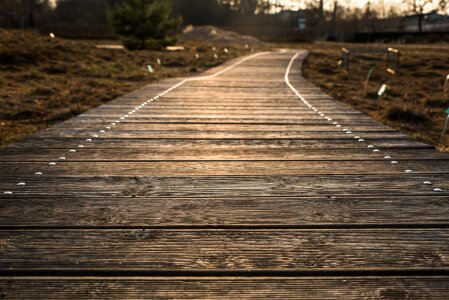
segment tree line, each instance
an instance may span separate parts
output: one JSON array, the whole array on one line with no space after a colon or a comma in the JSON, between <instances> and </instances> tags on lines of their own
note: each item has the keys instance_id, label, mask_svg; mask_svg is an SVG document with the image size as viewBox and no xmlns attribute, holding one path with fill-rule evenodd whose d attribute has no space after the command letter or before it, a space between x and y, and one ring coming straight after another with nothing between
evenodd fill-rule
<instances>
[{"instance_id":1,"label":"tree line","mask_svg":"<svg viewBox=\"0 0 449 300\"><path fill-rule=\"evenodd\" d=\"M418 26L421 31L424 14L430 11L447 12L448 8L447 0L402 0L403 4L400 9L396 6L387 7L381 3L389 3L385 0L380 0L374 4L368 1L364 8L345 6L345 0L297 0L308 20L308 28L313 28L318 35L324 32L340 31L348 34L352 31L360 31L364 32L380 30L377 20L397 17L403 15L418 15ZM46 24L52 24L94 26L111 26L110 10L119 5L123 5L131 0L57 0L55 5L49 0L0 0L0 26L5 27L26 29L31 28L39 28ZM203 25L212 25L228 27L268 27L293 28L297 26L297 15L292 14L292 19L275 13L289 8L282 5L283 1L277 0L158 0L171 3L173 17L181 16L184 24ZM153 2L157 0L141 0Z\"/></svg>"},{"instance_id":2,"label":"tree line","mask_svg":"<svg viewBox=\"0 0 449 300\"><path fill-rule=\"evenodd\" d=\"M33 28L45 23L82 24L97 25L109 25L108 11L117 5L125 4L128 0L57 0L55 4L49 0L0 0L0 26L15 28ZM267 0L169 0L173 8L173 14L182 16L185 21L189 24L224 24L237 14L252 15L259 13L266 12L277 4Z\"/></svg>"}]
</instances>

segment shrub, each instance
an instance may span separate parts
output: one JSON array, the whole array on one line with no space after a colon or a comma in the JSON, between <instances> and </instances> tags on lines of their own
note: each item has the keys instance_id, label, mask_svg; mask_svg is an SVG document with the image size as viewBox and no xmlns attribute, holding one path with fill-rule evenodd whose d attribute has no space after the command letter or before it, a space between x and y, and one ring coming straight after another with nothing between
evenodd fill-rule
<instances>
[{"instance_id":1,"label":"shrub","mask_svg":"<svg viewBox=\"0 0 449 300\"><path fill-rule=\"evenodd\" d=\"M181 24L181 19L171 17L171 0L127 0L120 3L114 8L110 14L110 19L115 31L121 38L125 47L131 50L142 49L158 49L177 42L174 36Z\"/></svg>"}]
</instances>

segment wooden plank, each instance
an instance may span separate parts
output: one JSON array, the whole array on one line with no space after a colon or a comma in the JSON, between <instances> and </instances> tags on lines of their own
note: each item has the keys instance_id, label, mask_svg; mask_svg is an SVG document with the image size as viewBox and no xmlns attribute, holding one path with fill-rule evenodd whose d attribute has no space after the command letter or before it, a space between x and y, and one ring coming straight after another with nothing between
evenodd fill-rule
<instances>
[{"instance_id":1,"label":"wooden plank","mask_svg":"<svg viewBox=\"0 0 449 300\"><path fill-rule=\"evenodd\" d=\"M116 148L125 148L131 146L138 148L152 147L159 144L161 148L174 148L187 146L198 148L221 149L237 148L242 149L254 149L256 148L265 149L269 147L293 147L297 149L319 149L323 148L332 149L344 148L357 149L367 149L367 143L356 143L351 139L320 140L316 139L250 139L222 139L218 138L206 140L207 139L112 139L107 139L104 138L95 140L97 141L85 148L111 149ZM50 148L54 149L58 148L71 149L75 148L80 144L85 144L85 138L73 138L69 139L59 138L40 138L30 137L18 143L11 144L6 148ZM434 149L434 147L417 141L412 139L372 139L367 142L371 142L381 149Z\"/></svg>"},{"instance_id":2,"label":"wooden plank","mask_svg":"<svg viewBox=\"0 0 449 300\"><path fill-rule=\"evenodd\" d=\"M417 174L449 174L449 160L440 161L428 160L430 161L403 160L396 164L391 164L390 160L381 161L377 160L373 161L367 160L362 162L346 161L327 161L323 160L313 161L169 161L147 161L143 162L128 160L125 155L121 161L95 162L73 161L67 160L59 162L55 156L58 165L51 168L51 174L55 176L102 176L107 169L109 176L173 176L177 177L200 176L223 176L266 175L344 175L390 175L394 174L407 178L411 174L405 174L405 170L412 170ZM11 176L30 175L32 171L41 169L46 166L42 163L26 162L1 162L2 176ZM376 155L367 152L367 155Z\"/></svg>"},{"instance_id":3,"label":"wooden plank","mask_svg":"<svg viewBox=\"0 0 449 300\"><path fill-rule=\"evenodd\" d=\"M335 271L350 269L355 271L404 270L410 271L424 269L449 270L449 229L355 229L295 230L238 229L212 230L142 230L138 229L66 230L40 230L18 229L16 230L0 230L0 235L2 254L0 258L0 272L26 271L39 270L101 270L120 271L141 270L147 272L153 270L188 270L192 271L215 270L254 270Z\"/></svg>"},{"instance_id":4,"label":"wooden plank","mask_svg":"<svg viewBox=\"0 0 449 300\"><path fill-rule=\"evenodd\" d=\"M307 149L287 146L267 147L263 149L254 147L241 148L232 146L221 149L199 148L186 144L175 147L166 147L162 145L149 145L144 148L129 147L107 149L87 148L75 153L70 153L68 148L64 149L26 148L6 148L0 149L0 162L47 162L66 154L71 161L123 161L123 153L127 154L126 161L193 161L208 160L212 161L229 160L265 161L269 160L304 161L311 161L322 160L324 156L327 160L364 161L367 157L367 152L365 148L324 149ZM387 154L395 159L406 160L418 160L422 161L433 160L449 160L449 154L438 152L432 149L389 149ZM384 156L370 157L370 161L385 161Z\"/></svg>"},{"instance_id":5,"label":"wooden plank","mask_svg":"<svg viewBox=\"0 0 449 300\"><path fill-rule=\"evenodd\" d=\"M49 227L61 227L92 226L96 228L122 226L159 228L170 227L248 227L252 226L263 227L277 227L281 229L302 227L348 227L347 231L355 227L379 226L383 227L408 226L435 226L439 224L448 224L449 204L447 196L427 195L390 196L386 195L372 196L305 196L238 197L229 195L228 197L194 197L186 198L164 197L104 197L94 196L85 198L80 195L69 196L63 195L48 197L40 197L34 194L29 196L16 195L10 198L3 198L0 202L0 227L21 227L26 226Z\"/></svg>"},{"instance_id":6,"label":"wooden plank","mask_svg":"<svg viewBox=\"0 0 449 300\"><path fill-rule=\"evenodd\" d=\"M0 291L5 299L23 299L32 296L39 299L178 299L227 299L231 298L244 299L259 299L263 298L280 299L423 299L446 299L449 292L449 278L445 276L389 276L383 277L379 276L357 277L353 276L331 277L258 277L163 277L48 277L0 277Z\"/></svg>"},{"instance_id":7,"label":"wooden plank","mask_svg":"<svg viewBox=\"0 0 449 300\"><path fill-rule=\"evenodd\" d=\"M110 126L114 132L131 131L142 133L142 131L205 131L216 132L218 136L222 132L244 132L248 131L271 132L313 132L315 133L324 131L340 133L342 130L328 124L321 124L299 125L293 124L289 125L263 124L174 124L144 123L120 123L114 127L110 124L104 124L101 126L98 124L82 124L77 125L72 123L62 126L53 127L45 131L46 134L61 132L82 134L88 131L97 131L106 128L103 126ZM397 132L391 128L381 125L359 125L356 132Z\"/></svg>"},{"instance_id":8,"label":"wooden plank","mask_svg":"<svg viewBox=\"0 0 449 300\"><path fill-rule=\"evenodd\" d=\"M223 114L220 110L212 111L191 111L181 110L177 113L172 111L163 110L159 113L153 112L146 114L137 114L132 117L148 118L157 117L172 118L183 117L187 115L191 117L198 118L216 117L233 118L252 118L259 116L266 119L275 120L282 120L286 118L295 118L300 119L305 117L310 118L316 117L316 119L320 119L319 115L308 113L309 114L291 113L286 113L282 112L272 113L267 112L261 113L256 112L246 113L233 113ZM108 112L98 112L93 111L89 114L84 114L84 116L97 117L106 117L117 118L129 112L125 110L126 111ZM352 118L346 114L348 113L343 113L339 114L335 114L336 117L342 119L348 119Z\"/></svg>"},{"instance_id":9,"label":"wooden plank","mask_svg":"<svg viewBox=\"0 0 449 300\"><path fill-rule=\"evenodd\" d=\"M300 131L231 131L195 130L174 131L156 130L125 130L115 129L101 134L102 139L112 138L121 139L213 139L304 139L345 140L352 140L355 145L357 142L354 138L355 135L363 135L364 138L372 140L377 139L408 139L407 135L397 132L387 132L379 131L373 132L355 131L351 135L341 131L318 131L314 132ZM104 130L102 127L94 131L88 131L82 130L80 131L70 130L46 132L44 131L36 135L36 137L48 138L56 137L67 138L91 138L93 134L99 134L98 130Z\"/></svg>"},{"instance_id":10,"label":"wooden plank","mask_svg":"<svg viewBox=\"0 0 449 300\"><path fill-rule=\"evenodd\" d=\"M0 189L5 190L14 189L17 195L57 198L61 196L92 197L108 197L112 196L129 197L183 197L187 198L196 197L277 197L281 196L290 197L324 196L329 198L343 196L383 196L440 195L445 196L449 195L449 186L447 180L447 174L435 175L421 175L417 174L405 176L389 175L358 175L356 181L352 175L319 175L313 176L305 175L275 176L270 175L260 176L233 176L155 177L141 176L121 177L105 175L88 177L76 176L69 177L59 176L37 176L30 170L31 175L18 177L14 176L0 177ZM435 186L442 187L445 191L437 193L432 190ZM26 188L15 186L19 182L26 182ZM428 186L422 183L430 179L434 186ZM2 194L2 198L9 197Z\"/></svg>"},{"instance_id":11,"label":"wooden plank","mask_svg":"<svg viewBox=\"0 0 449 300\"><path fill-rule=\"evenodd\" d=\"M167 118L151 116L150 118L143 118L136 115L130 119L122 120L121 124L190 124L248 124L252 125L256 124L267 125L300 125L323 124L322 120L314 116L299 119L295 118L285 118L276 120L263 118L225 118L220 116L214 117L196 118L187 116L179 117ZM63 126L67 125L80 126L83 124L101 124L106 126L117 119L114 117L105 117L101 116L93 117L80 115L60 124ZM357 125L379 126L380 123L378 123L371 119L360 118L356 119L345 119L344 124L348 126L351 125ZM334 118L335 121L343 121L339 118Z\"/></svg>"},{"instance_id":12,"label":"wooden plank","mask_svg":"<svg viewBox=\"0 0 449 300\"><path fill-rule=\"evenodd\" d=\"M202 114L213 115L219 115L224 117L229 116L253 116L257 115L264 116L276 115L283 116L313 116L317 114L304 108L287 108L283 109L279 108L273 109L259 109L259 107L250 107L246 109L240 108L229 108L231 107L212 109L186 107L182 108L170 107L170 113L174 115L178 114L182 116L189 115L198 115ZM167 109L163 107L161 108L149 106L138 111L136 114L142 117L149 117L157 115L163 115L167 113ZM101 113L105 115L117 115L129 113L130 109L120 109L104 107L95 109L94 113ZM338 115L361 115L361 112L349 111L333 111L333 114Z\"/></svg>"}]
</instances>

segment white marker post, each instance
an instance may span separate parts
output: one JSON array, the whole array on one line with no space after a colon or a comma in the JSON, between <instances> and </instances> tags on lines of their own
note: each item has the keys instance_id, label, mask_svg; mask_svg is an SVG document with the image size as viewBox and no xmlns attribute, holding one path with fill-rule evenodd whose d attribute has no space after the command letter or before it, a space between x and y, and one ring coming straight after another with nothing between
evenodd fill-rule
<instances>
[{"instance_id":1,"label":"white marker post","mask_svg":"<svg viewBox=\"0 0 449 300\"><path fill-rule=\"evenodd\" d=\"M380 109L380 104L381 98L384 94L387 88L387 85L385 84L383 84L379 90L378 93L377 110L378 112Z\"/></svg>"},{"instance_id":2,"label":"white marker post","mask_svg":"<svg viewBox=\"0 0 449 300\"><path fill-rule=\"evenodd\" d=\"M147 65L148 70L150 73L154 73L154 70L152 66L151 65Z\"/></svg>"},{"instance_id":3,"label":"white marker post","mask_svg":"<svg viewBox=\"0 0 449 300\"><path fill-rule=\"evenodd\" d=\"M444 138L444 136L446 132L449 121L449 108L447 109L446 109L445 113L447 114L443 128L443 129L440 139L439 144L442 145Z\"/></svg>"}]
</instances>

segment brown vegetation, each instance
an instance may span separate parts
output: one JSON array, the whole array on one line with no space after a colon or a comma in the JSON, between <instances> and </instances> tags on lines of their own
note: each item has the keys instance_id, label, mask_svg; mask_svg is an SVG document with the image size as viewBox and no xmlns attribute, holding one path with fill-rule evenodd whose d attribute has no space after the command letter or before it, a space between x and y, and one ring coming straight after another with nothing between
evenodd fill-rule
<instances>
[{"instance_id":1,"label":"brown vegetation","mask_svg":"<svg viewBox=\"0 0 449 300\"><path fill-rule=\"evenodd\" d=\"M195 42L186 42L184 51L135 51L104 49L98 49L94 42L84 42L50 38L27 32L0 29L0 145L4 145L52 124L65 120L149 83L162 78L186 75L199 72L222 63L227 60L248 53L251 49L246 49L244 45L229 46ZM146 67L150 63L156 72L150 73ZM161 67L157 63L158 57L162 63ZM225 47L229 49L228 53L223 52ZM218 59L214 58L214 53L218 53ZM194 54L199 53L199 60Z\"/></svg>"},{"instance_id":2,"label":"brown vegetation","mask_svg":"<svg viewBox=\"0 0 449 300\"><path fill-rule=\"evenodd\" d=\"M449 72L449 45L445 44L437 45L394 45L393 47L400 50L400 64L399 71L394 76L386 71L386 54L354 54L351 58L350 68L348 74L337 65L341 57L341 48L380 48L387 49L388 45L379 44L375 45L367 45L328 43L315 43L310 48L310 53L305 62L303 70L306 77L335 98L346 103L380 121L407 134L411 135L424 142L437 145L444 121L445 115L444 110L449 107L449 89L443 92L444 81ZM381 110L377 113L377 92L382 84L387 84L388 88L381 102ZM364 82L370 68L375 68L365 94L363 92ZM445 147L440 147L441 150L449 151L449 138L445 138Z\"/></svg>"}]
</instances>

